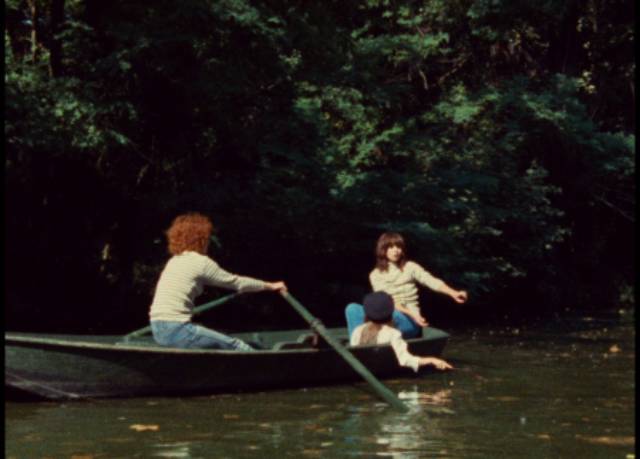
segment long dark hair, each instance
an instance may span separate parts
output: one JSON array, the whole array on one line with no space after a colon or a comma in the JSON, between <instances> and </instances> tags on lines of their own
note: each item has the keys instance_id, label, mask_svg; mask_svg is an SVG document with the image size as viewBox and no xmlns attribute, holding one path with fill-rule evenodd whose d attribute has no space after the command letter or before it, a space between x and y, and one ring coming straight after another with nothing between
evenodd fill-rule
<instances>
[{"instance_id":1,"label":"long dark hair","mask_svg":"<svg viewBox=\"0 0 640 459\"><path fill-rule=\"evenodd\" d=\"M389 232L384 232L379 238L376 245L376 249L375 253L376 257L376 268L381 271L387 271L388 267L388 260L386 255L388 247L395 246L399 247L402 251L401 257L398 261L398 266L402 269L407 260L404 238L399 233Z\"/></svg>"}]
</instances>

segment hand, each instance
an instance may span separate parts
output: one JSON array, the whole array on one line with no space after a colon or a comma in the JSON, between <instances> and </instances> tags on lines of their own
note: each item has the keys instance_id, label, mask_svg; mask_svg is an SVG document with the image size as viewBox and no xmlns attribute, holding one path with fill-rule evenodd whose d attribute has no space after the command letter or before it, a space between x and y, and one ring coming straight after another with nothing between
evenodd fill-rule
<instances>
[{"instance_id":1,"label":"hand","mask_svg":"<svg viewBox=\"0 0 640 459\"><path fill-rule=\"evenodd\" d=\"M415 323L421 327L426 327L428 326L428 322L427 321L422 315L418 314L414 314L413 316L412 314L412 319L413 319Z\"/></svg>"},{"instance_id":2,"label":"hand","mask_svg":"<svg viewBox=\"0 0 640 459\"><path fill-rule=\"evenodd\" d=\"M468 298L467 292L465 291L459 290L461 291L454 291L452 295L451 296L454 301L458 303L465 303Z\"/></svg>"},{"instance_id":3,"label":"hand","mask_svg":"<svg viewBox=\"0 0 640 459\"><path fill-rule=\"evenodd\" d=\"M268 290L282 292L286 292L287 288L284 282L280 281L276 282L267 282L266 285L266 289Z\"/></svg>"},{"instance_id":4,"label":"hand","mask_svg":"<svg viewBox=\"0 0 640 459\"><path fill-rule=\"evenodd\" d=\"M453 369L453 366L444 360L434 357L424 357L420 358L420 365L433 365L437 370Z\"/></svg>"}]
</instances>

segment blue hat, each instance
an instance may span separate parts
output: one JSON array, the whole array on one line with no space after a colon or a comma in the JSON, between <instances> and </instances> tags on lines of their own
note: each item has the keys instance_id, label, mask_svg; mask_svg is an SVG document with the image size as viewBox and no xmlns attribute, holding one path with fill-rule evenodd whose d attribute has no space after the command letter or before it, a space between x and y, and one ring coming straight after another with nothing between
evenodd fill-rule
<instances>
[{"instance_id":1,"label":"blue hat","mask_svg":"<svg viewBox=\"0 0 640 459\"><path fill-rule=\"evenodd\" d=\"M367 318L375 322L385 322L390 320L394 310L394 303L392 297L388 294L381 291L366 294L363 300L364 310Z\"/></svg>"}]
</instances>

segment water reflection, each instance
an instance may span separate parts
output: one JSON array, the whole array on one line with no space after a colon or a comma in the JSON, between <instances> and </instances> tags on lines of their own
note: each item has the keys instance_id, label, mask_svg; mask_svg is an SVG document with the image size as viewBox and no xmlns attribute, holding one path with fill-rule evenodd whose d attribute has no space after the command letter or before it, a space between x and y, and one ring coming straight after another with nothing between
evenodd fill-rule
<instances>
[{"instance_id":1,"label":"water reflection","mask_svg":"<svg viewBox=\"0 0 640 459\"><path fill-rule=\"evenodd\" d=\"M606 324L607 332L589 322L591 329L520 331L516 334L482 332L454 335L446 356L458 370L384 382L409 406L409 413L399 413L379 401L366 383L322 388L251 394L216 395L212 397L97 400L78 403L6 403L5 456L11 458L73 457L102 458L154 457L159 458L350 458L385 457L403 459L432 457L445 458L595 458L627 457L635 447L635 330L632 324L622 328Z\"/></svg>"},{"instance_id":2,"label":"water reflection","mask_svg":"<svg viewBox=\"0 0 640 459\"><path fill-rule=\"evenodd\" d=\"M398 397L406 404L411 407L421 406L428 412L442 414L455 414L455 411L447 407L452 401L451 399L452 389L442 389L432 393L420 392L417 386L414 386L412 390L406 390L398 393Z\"/></svg>"},{"instance_id":3,"label":"water reflection","mask_svg":"<svg viewBox=\"0 0 640 459\"><path fill-rule=\"evenodd\" d=\"M177 442L173 443L162 443L154 445L160 451L155 451L153 454L154 457L172 458L188 459L192 459L192 456L190 447L191 443L189 442Z\"/></svg>"},{"instance_id":4,"label":"water reflection","mask_svg":"<svg viewBox=\"0 0 640 459\"><path fill-rule=\"evenodd\" d=\"M398 413L391 410L383 404L377 403L351 410L351 415L336 429L344 434L344 441L353 455L368 455L401 459L407 459L429 457L447 457L446 435L441 426L442 417L450 417L454 415L452 395L453 391L447 387L434 390L425 390L425 386L416 384L407 386L405 380L403 389L398 392L398 396L409 408L408 413ZM398 383L390 383L392 390ZM363 437L362 432L368 432Z\"/></svg>"}]
</instances>

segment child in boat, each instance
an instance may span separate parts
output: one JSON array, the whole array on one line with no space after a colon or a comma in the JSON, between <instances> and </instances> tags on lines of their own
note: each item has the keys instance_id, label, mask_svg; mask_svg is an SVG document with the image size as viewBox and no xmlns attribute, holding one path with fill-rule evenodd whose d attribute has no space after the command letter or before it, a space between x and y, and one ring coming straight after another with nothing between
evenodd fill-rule
<instances>
[{"instance_id":1,"label":"child in boat","mask_svg":"<svg viewBox=\"0 0 640 459\"><path fill-rule=\"evenodd\" d=\"M462 290L456 290L450 287L442 280L435 277L418 264L407 259L404 240L399 233L386 232L380 236L376 245L376 265L369 276L370 281L373 291L384 291L393 297L395 308L393 315L393 320L397 328L401 331L404 338L411 338L419 336L422 328L428 325L427 320L422 316L418 302L417 284L421 284L435 291L450 296L456 303L464 303L467 299L467 292ZM345 310L348 328L350 336L357 326L364 322L364 311L362 305L355 303L350 303Z\"/></svg>"},{"instance_id":2,"label":"child in boat","mask_svg":"<svg viewBox=\"0 0 640 459\"><path fill-rule=\"evenodd\" d=\"M391 296L384 292L374 292L365 296L363 301L366 318L364 323L356 327L350 339L350 344L354 346L361 345L390 343L401 366L408 367L417 372L420 366L431 365L440 370L454 368L444 360L434 357L423 357L412 355L408 350L408 346L400 331L393 326L392 315L394 311L394 302Z\"/></svg>"},{"instance_id":3,"label":"child in boat","mask_svg":"<svg viewBox=\"0 0 640 459\"><path fill-rule=\"evenodd\" d=\"M190 322L195 298L201 294L205 285L214 286L244 292L268 290L275 291L283 291L287 289L283 282L268 282L227 272L206 255L213 229L211 221L204 215L197 213L189 213L176 217L167 231L168 249L171 256L160 276L149 312L151 329L155 340L159 345L182 348L213 348L249 351L254 348L241 340Z\"/></svg>"}]
</instances>

